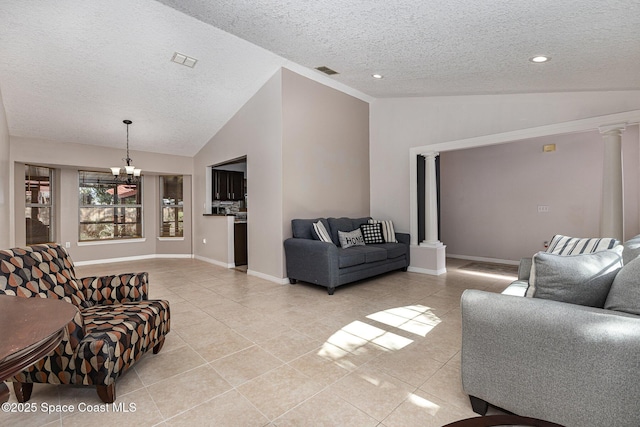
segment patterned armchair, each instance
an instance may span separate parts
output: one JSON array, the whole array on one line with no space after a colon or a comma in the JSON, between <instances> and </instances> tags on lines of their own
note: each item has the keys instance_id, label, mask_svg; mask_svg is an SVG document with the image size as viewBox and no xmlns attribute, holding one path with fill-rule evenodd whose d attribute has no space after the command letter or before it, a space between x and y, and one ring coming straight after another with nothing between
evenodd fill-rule
<instances>
[{"instance_id":1,"label":"patterned armchair","mask_svg":"<svg viewBox=\"0 0 640 427\"><path fill-rule=\"evenodd\" d=\"M30 398L34 383L95 385L100 398L107 404L115 400L115 380L152 348L154 353L159 352L170 329L170 317L169 302L161 300L148 300L147 291L148 273L141 273L76 279L73 263L66 249L57 244L44 244L0 251L0 294L28 297L55 298L64 300L78 307L79 311L75 317L67 326L63 340L53 352L11 379L18 402L27 402Z\"/></svg>"}]
</instances>

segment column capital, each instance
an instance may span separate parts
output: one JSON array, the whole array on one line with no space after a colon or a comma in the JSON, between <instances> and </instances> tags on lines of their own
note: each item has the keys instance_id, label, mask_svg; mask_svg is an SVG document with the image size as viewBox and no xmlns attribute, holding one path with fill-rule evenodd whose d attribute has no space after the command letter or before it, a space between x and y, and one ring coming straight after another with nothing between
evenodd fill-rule
<instances>
[{"instance_id":1,"label":"column capital","mask_svg":"<svg viewBox=\"0 0 640 427\"><path fill-rule=\"evenodd\" d=\"M620 124L616 124L601 126L598 129L601 135L620 135L626 128L627 123L618 123Z\"/></svg>"},{"instance_id":2,"label":"column capital","mask_svg":"<svg viewBox=\"0 0 640 427\"><path fill-rule=\"evenodd\" d=\"M434 158L438 156L439 156L439 152L435 152L431 151L433 152L429 152L421 153L420 155L426 158Z\"/></svg>"}]
</instances>

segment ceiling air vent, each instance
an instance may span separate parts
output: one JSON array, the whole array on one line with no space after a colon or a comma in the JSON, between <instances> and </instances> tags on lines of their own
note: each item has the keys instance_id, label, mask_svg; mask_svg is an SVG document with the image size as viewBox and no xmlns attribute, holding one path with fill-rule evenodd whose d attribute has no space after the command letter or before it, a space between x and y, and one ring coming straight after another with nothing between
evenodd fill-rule
<instances>
[{"instance_id":1,"label":"ceiling air vent","mask_svg":"<svg viewBox=\"0 0 640 427\"><path fill-rule=\"evenodd\" d=\"M329 68L325 66L319 66L321 67L316 67L315 69L328 75L332 75L339 74L338 72Z\"/></svg>"},{"instance_id":2,"label":"ceiling air vent","mask_svg":"<svg viewBox=\"0 0 640 427\"><path fill-rule=\"evenodd\" d=\"M193 69L197 62L197 59L188 56L177 52L175 52L172 57L171 60L172 61L179 64L184 65Z\"/></svg>"}]
</instances>

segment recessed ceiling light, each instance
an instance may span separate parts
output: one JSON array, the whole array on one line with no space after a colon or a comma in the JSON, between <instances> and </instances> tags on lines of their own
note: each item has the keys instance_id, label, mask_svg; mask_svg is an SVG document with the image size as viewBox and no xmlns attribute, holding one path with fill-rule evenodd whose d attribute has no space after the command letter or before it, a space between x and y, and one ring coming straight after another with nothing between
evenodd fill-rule
<instances>
[{"instance_id":1,"label":"recessed ceiling light","mask_svg":"<svg viewBox=\"0 0 640 427\"><path fill-rule=\"evenodd\" d=\"M531 58L530 59L531 62L538 63L542 63L550 61L551 58L547 56L539 55Z\"/></svg>"},{"instance_id":2,"label":"recessed ceiling light","mask_svg":"<svg viewBox=\"0 0 640 427\"><path fill-rule=\"evenodd\" d=\"M384 76L380 74L372 74L372 77L376 79L382 79Z\"/></svg>"}]
</instances>

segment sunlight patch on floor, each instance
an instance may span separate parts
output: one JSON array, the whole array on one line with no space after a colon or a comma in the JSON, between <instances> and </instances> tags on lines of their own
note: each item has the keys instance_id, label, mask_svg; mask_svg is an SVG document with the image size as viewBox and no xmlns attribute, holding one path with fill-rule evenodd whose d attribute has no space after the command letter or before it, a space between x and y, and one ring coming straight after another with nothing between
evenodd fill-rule
<instances>
[{"instance_id":1,"label":"sunlight patch on floor","mask_svg":"<svg viewBox=\"0 0 640 427\"><path fill-rule=\"evenodd\" d=\"M370 351L383 350L391 352L400 350L414 342L414 340L360 320L356 320L346 325L328 338L317 354L323 358L337 362L343 359L350 354L361 355ZM388 309L371 314L365 317L380 324L424 337L442 321L427 307L419 304ZM348 362L349 366L353 365Z\"/></svg>"},{"instance_id":2,"label":"sunlight patch on floor","mask_svg":"<svg viewBox=\"0 0 640 427\"><path fill-rule=\"evenodd\" d=\"M457 272L468 275L487 278L505 280L512 281L517 280L517 276L512 275L498 274L486 273L482 272L465 270L459 269Z\"/></svg>"},{"instance_id":3,"label":"sunlight patch on floor","mask_svg":"<svg viewBox=\"0 0 640 427\"><path fill-rule=\"evenodd\" d=\"M411 393L408 399L411 403L417 406L426 410L429 414L433 416L437 413L440 408L440 406L428 400L416 395L416 394Z\"/></svg>"},{"instance_id":4,"label":"sunlight patch on floor","mask_svg":"<svg viewBox=\"0 0 640 427\"><path fill-rule=\"evenodd\" d=\"M430 308L420 305L411 305L413 306L400 307L389 309L368 315L367 318L420 336L425 337L441 320L432 312Z\"/></svg>"}]
</instances>

